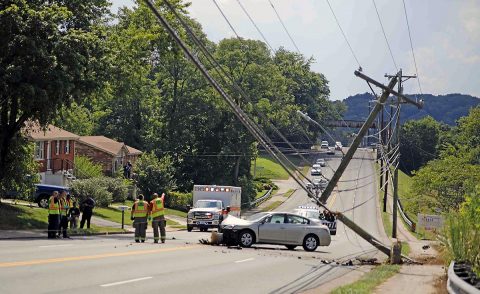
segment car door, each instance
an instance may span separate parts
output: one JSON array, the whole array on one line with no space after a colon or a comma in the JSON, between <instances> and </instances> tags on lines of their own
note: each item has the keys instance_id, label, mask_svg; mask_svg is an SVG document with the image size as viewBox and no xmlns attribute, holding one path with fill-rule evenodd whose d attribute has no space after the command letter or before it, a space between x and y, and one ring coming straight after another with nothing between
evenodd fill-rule
<instances>
[{"instance_id":1,"label":"car door","mask_svg":"<svg viewBox=\"0 0 480 294\"><path fill-rule=\"evenodd\" d=\"M304 236L305 236L309 222L309 220L301 216L288 214L286 216L286 223L284 224L285 230L284 228L285 234L285 242L292 244L302 244Z\"/></svg>"},{"instance_id":2,"label":"car door","mask_svg":"<svg viewBox=\"0 0 480 294\"><path fill-rule=\"evenodd\" d=\"M264 222L259 225L259 237L258 235L259 241L257 242L268 243L278 243L283 241L285 237L285 214L281 213L276 213L267 218Z\"/></svg>"}]
</instances>

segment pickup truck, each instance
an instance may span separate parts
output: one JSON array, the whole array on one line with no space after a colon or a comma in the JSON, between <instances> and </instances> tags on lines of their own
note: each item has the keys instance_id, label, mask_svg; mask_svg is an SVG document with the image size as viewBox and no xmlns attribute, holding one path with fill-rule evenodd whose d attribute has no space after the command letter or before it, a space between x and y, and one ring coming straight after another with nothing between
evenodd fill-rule
<instances>
[{"instance_id":1,"label":"pickup truck","mask_svg":"<svg viewBox=\"0 0 480 294\"><path fill-rule=\"evenodd\" d=\"M35 191L34 200L38 205L40 207L44 208L48 208L48 201L53 192L56 191L60 192L65 190L69 195L70 191L70 188L62 186L49 185L41 184L36 184L35 187L36 187Z\"/></svg>"}]
</instances>

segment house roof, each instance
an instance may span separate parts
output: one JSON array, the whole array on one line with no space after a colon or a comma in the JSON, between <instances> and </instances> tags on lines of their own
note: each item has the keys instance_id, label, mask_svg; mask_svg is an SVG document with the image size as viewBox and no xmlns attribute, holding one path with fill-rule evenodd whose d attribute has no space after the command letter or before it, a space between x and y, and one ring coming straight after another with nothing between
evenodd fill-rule
<instances>
[{"instance_id":1,"label":"house roof","mask_svg":"<svg viewBox=\"0 0 480 294\"><path fill-rule=\"evenodd\" d=\"M28 137L35 141L59 140L77 140L81 137L77 135L52 125L48 125L46 129L43 129L38 123L32 123L27 125L24 129Z\"/></svg>"},{"instance_id":2,"label":"house roof","mask_svg":"<svg viewBox=\"0 0 480 294\"><path fill-rule=\"evenodd\" d=\"M126 149L126 145L122 142L118 142L112 139L108 138L104 136L81 136L79 140L80 143L83 143L89 146L105 152L115 156L119 154L122 148Z\"/></svg>"},{"instance_id":3,"label":"house roof","mask_svg":"<svg viewBox=\"0 0 480 294\"><path fill-rule=\"evenodd\" d=\"M143 152L139 150L127 145L125 145L128 151L129 155L141 155L142 153Z\"/></svg>"}]
</instances>

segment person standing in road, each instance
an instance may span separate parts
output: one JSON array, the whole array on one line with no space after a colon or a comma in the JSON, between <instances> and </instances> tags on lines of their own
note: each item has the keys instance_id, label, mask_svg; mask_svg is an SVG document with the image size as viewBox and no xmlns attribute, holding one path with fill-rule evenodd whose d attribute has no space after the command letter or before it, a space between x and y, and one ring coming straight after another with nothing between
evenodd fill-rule
<instances>
[{"instance_id":1,"label":"person standing in road","mask_svg":"<svg viewBox=\"0 0 480 294\"><path fill-rule=\"evenodd\" d=\"M82 218L80 224L80 228L83 229L86 220L87 224L87 229L90 229L90 223L93 212L94 206L95 208L95 203L94 199L89 196L88 196L80 205L82 213Z\"/></svg>"},{"instance_id":2,"label":"person standing in road","mask_svg":"<svg viewBox=\"0 0 480 294\"><path fill-rule=\"evenodd\" d=\"M154 243L158 243L159 239L161 239L161 243L165 243L166 236L165 229L164 204L165 195L163 192L161 197L159 198L158 194L154 192L153 196L153 200L151 200L149 207L149 216L152 220L152 225L154 236ZM160 237L162 238L159 238L159 227L160 229Z\"/></svg>"},{"instance_id":3,"label":"person standing in road","mask_svg":"<svg viewBox=\"0 0 480 294\"><path fill-rule=\"evenodd\" d=\"M62 191L60 197L60 220L59 237L61 232L63 238L71 238L67 235L68 221L68 213L70 209L72 206L72 201L70 196L69 194L68 196L66 191Z\"/></svg>"},{"instance_id":4,"label":"person standing in road","mask_svg":"<svg viewBox=\"0 0 480 294\"><path fill-rule=\"evenodd\" d=\"M140 194L135 202L132 207L131 218L134 222L133 223L135 230L135 242L145 242L146 238L147 220L149 206L148 202L144 201L144 196Z\"/></svg>"},{"instance_id":5,"label":"person standing in road","mask_svg":"<svg viewBox=\"0 0 480 294\"><path fill-rule=\"evenodd\" d=\"M54 191L49 199L48 214L49 212L48 221L48 238L51 239L55 239L58 230L59 224L60 210L60 206L58 196L58 191Z\"/></svg>"}]
</instances>

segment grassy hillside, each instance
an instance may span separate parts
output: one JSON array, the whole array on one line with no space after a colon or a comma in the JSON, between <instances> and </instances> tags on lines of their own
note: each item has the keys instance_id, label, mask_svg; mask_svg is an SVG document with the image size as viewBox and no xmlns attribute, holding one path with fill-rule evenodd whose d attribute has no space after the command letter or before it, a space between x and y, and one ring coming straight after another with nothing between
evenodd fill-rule
<instances>
[{"instance_id":1,"label":"grassy hillside","mask_svg":"<svg viewBox=\"0 0 480 294\"><path fill-rule=\"evenodd\" d=\"M279 179L283 180L288 179L289 175L280 165L269 157L263 156L259 156L256 160L256 166L255 177L264 177L270 179ZM254 174L253 167L254 169L254 165L252 162L252 174Z\"/></svg>"}]
</instances>

